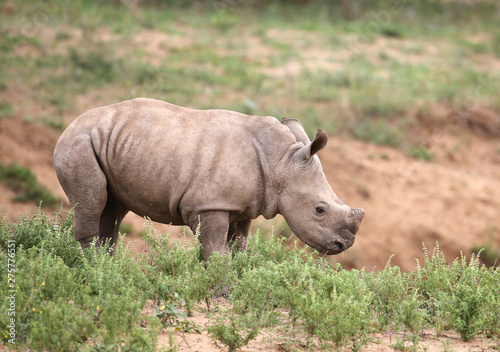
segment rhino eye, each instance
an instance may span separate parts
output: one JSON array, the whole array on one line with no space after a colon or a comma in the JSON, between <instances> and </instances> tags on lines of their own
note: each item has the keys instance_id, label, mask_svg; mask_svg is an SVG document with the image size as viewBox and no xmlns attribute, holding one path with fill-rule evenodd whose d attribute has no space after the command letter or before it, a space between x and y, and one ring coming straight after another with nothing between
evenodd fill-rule
<instances>
[{"instance_id":1,"label":"rhino eye","mask_svg":"<svg viewBox=\"0 0 500 352\"><path fill-rule=\"evenodd\" d=\"M316 209L315 209L317 214L323 214L325 211L323 207L316 207Z\"/></svg>"}]
</instances>

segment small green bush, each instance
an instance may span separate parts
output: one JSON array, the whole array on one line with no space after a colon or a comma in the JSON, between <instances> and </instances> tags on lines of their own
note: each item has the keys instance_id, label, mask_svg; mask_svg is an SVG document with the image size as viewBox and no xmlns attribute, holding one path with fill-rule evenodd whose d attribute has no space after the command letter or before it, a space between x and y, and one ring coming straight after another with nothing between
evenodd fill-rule
<instances>
[{"instance_id":1,"label":"small green bush","mask_svg":"<svg viewBox=\"0 0 500 352\"><path fill-rule=\"evenodd\" d=\"M348 293L339 293L334 289L330 298L323 297L319 295L313 289L303 295L298 308L300 318L303 320L305 329L311 336L316 335L321 342L325 343L332 342L336 350L341 350L346 347L351 341L353 350L358 350L368 342L368 334L372 331L371 326L371 306L372 300L371 293L367 291L358 300L358 292Z\"/></svg>"},{"instance_id":2,"label":"small green bush","mask_svg":"<svg viewBox=\"0 0 500 352\"><path fill-rule=\"evenodd\" d=\"M3 232L0 238L0 246L5 249L7 244L6 240L11 237L16 240L16 245L26 250L36 247L36 250L51 254L62 259L65 264L70 267L76 267L82 264L82 258L80 245L73 239L73 227L74 213L70 212L64 220L57 214L51 219L38 207L33 217L21 216L16 224L11 226L4 222L2 229Z\"/></svg>"},{"instance_id":3,"label":"small green bush","mask_svg":"<svg viewBox=\"0 0 500 352\"><path fill-rule=\"evenodd\" d=\"M260 330L260 326L258 320L255 315L249 313L244 315L230 314L224 314L218 315L215 319L215 323L208 327L207 330L215 344L219 347L218 342L228 347L229 352L235 351L246 345L257 336Z\"/></svg>"}]
</instances>

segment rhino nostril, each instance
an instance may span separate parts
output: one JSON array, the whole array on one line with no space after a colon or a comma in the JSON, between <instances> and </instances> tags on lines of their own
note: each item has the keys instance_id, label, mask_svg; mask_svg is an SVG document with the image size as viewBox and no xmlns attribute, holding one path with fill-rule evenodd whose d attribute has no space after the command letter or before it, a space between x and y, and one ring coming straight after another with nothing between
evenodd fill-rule
<instances>
[{"instance_id":1,"label":"rhino nostril","mask_svg":"<svg viewBox=\"0 0 500 352\"><path fill-rule=\"evenodd\" d=\"M337 248L340 251L344 251L345 247L343 243L339 241L335 241L334 244Z\"/></svg>"}]
</instances>

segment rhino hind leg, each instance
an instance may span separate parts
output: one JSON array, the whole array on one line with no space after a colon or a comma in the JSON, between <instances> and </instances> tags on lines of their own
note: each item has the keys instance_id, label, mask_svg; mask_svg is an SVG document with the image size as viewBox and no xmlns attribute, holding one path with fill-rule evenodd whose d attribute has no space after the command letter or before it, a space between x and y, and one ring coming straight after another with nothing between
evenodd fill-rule
<instances>
[{"instance_id":1,"label":"rhino hind leg","mask_svg":"<svg viewBox=\"0 0 500 352\"><path fill-rule=\"evenodd\" d=\"M90 136L86 135L82 135L68 141L64 140L58 143L54 157L55 168L57 175L62 187L75 211L75 219L74 237L80 244L84 248L89 247L93 239L98 236L99 232L100 217L106 205L107 199L107 180L99 165L94 152Z\"/></svg>"},{"instance_id":2,"label":"rhino hind leg","mask_svg":"<svg viewBox=\"0 0 500 352\"><path fill-rule=\"evenodd\" d=\"M100 243L107 243L111 246L114 246L116 244L121 223L124 217L128 213L128 209L121 205L112 194L108 191L108 196L106 204L101 214L99 224L99 239Z\"/></svg>"},{"instance_id":3,"label":"rhino hind leg","mask_svg":"<svg viewBox=\"0 0 500 352\"><path fill-rule=\"evenodd\" d=\"M248 245L248 237L251 221L251 220L238 221L240 222L235 221L230 224L227 238L227 242L229 243L233 242L232 246L234 246L240 251L246 250Z\"/></svg>"}]
</instances>

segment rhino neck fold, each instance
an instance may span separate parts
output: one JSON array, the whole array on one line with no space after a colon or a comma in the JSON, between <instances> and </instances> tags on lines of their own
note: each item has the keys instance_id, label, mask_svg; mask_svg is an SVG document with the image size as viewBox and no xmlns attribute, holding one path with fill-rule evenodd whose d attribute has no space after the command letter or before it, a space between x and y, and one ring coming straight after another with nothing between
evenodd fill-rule
<instances>
[{"instance_id":1,"label":"rhino neck fold","mask_svg":"<svg viewBox=\"0 0 500 352\"><path fill-rule=\"evenodd\" d=\"M254 134L254 141L253 145L257 159L258 171L260 175L259 213L267 219L272 219L279 213L280 193L281 186L286 176L281 171L286 164L285 160L289 158L290 150L289 144L295 141L283 143L283 140L277 142L275 137L278 131L271 131L273 135L264 132ZM277 127L281 128L281 124Z\"/></svg>"}]
</instances>

